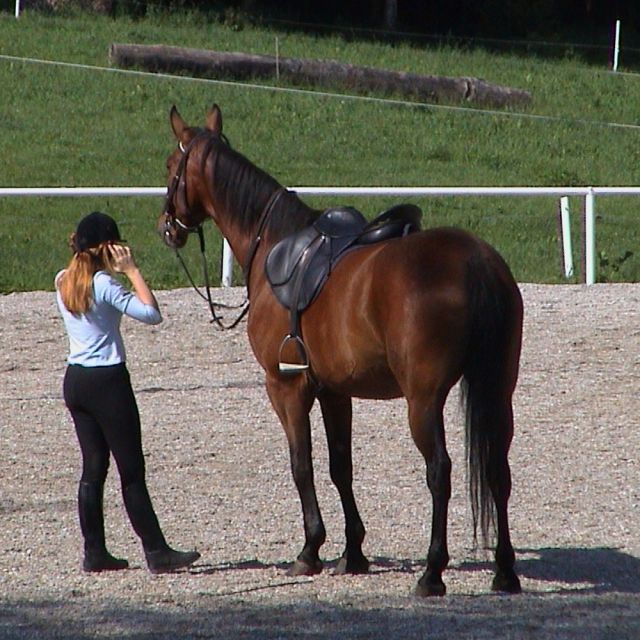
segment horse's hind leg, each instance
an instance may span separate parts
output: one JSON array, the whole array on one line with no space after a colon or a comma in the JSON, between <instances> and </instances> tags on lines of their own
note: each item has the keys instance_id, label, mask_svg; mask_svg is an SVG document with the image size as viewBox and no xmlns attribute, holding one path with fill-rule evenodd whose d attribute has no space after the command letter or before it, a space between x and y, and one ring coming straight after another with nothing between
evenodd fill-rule
<instances>
[{"instance_id":1,"label":"horse's hind leg","mask_svg":"<svg viewBox=\"0 0 640 640\"><path fill-rule=\"evenodd\" d=\"M497 569L492 585L492 590L518 594L521 590L520 581L515 572L515 553L511 542L508 518L508 503L511 491L511 475L508 460L508 454L513 432L513 414L511 401L509 397L501 403L497 403L496 408L495 423L497 427L504 435L495 442L490 451L490 459L487 472L488 482L496 507L497 541L495 556Z\"/></svg>"},{"instance_id":2,"label":"horse's hind leg","mask_svg":"<svg viewBox=\"0 0 640 640\"><path fill-rule=\"evenodd\" d=\"M427 567L416 588L416 594L420 596L443 596L447 591L441 576L448 563L449 559L447 540L447 529L448 507L451 491L451 461L446 448L443 415L443 409L446 396L438 397L434 394L426 403L424 399L416 400L409 400L409 421L413 440L425 459L427 484L432 496L432 518L431 539L427 557Z\"/></svg>"},{"instance_id":3,"label":"horse's hind leg","mask_svg":"<svg viewBox=\"0 0 640 640\"><path fill-rule=\"evenodd\" d=\"M317 499L314 483L312 456L311 433L309 415L313 402L313 396L309 392L304 383L285 382L274 377L267 376L266 387L272 404L282 423L288 440L292 473L302 505L305 539L304 547L289 571L289 575L312 575L321 573L323 566L318 553L325 540L326 534Z\"/></svg>"},{"instance_id":4,"label":"horse's hind leg","mask_svg":"<svg viewBox=\"0 0 640 640\"><path fill-rule=\"evenodd\" d=\"M346 547L336 570L337 573L367 573L370 561L362 554L362 545L365 535L365 530L357 508L352 488L352 404L350 398L324 391L319 397L320 404L324 420L328 444L330 461L330 475L339 493L345 517Z\"/></svg>"}]
</instances>

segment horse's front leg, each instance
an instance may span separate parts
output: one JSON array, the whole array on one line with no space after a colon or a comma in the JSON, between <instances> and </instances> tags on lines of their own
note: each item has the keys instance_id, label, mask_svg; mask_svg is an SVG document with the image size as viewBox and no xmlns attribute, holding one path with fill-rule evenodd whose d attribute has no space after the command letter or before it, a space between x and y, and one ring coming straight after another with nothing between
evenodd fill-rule
<instances>
[{"instance_id":1,"label":"horse's front leg","mask_svg":"<svg viewBox=\"0 0 640 640\"><path fill-rule=\"evenodd\" d=\"M289 575L312 575L320 573L323 567L318 551L325 540L326 533L319 508L314 483L310 421L309 415L314 399L303 376L285 380L272 376L267 376L266 386L270 400L284 428L288 440L292 473L300 498L302 507L305 537L304 547L289 571Z\"/></svg>"},{"instance_id":2,"label":"horse's front leg","mask_svg":"<svg viewBox=\"0 0 640 640\"><path fill-rule=\"evenodd\" d=\"M324 391L319 397L327 437L330 460L330 475L339 493L345 517L346 546L335 573L343 573L359 574L368 572L369 562L362 552L362 545L365 535L365 529L358 511L352 487L352 403L350 397Z\"/></svg>"}]
</instances>

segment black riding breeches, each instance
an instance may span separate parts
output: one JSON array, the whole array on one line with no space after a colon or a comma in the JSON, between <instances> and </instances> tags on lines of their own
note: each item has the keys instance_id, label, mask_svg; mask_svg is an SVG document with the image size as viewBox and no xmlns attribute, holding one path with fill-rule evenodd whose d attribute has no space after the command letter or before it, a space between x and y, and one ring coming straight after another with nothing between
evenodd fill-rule
<instances>
[{"instance_id":1,"label":"black riding breeches","mask_svg":"<svg viewBox=\"0 0 640 640\"><path fill-rule=\"evenodd\" d=\"M64 399L73 419L83 458L82 481L103 483L108 472L110 452L114 456L123 489L135 482L144 481L145 466L141 440L141 432L139 412L125 363L118 365L99 367L68 366L63 383Z\"/></svg>"}]
</instances>

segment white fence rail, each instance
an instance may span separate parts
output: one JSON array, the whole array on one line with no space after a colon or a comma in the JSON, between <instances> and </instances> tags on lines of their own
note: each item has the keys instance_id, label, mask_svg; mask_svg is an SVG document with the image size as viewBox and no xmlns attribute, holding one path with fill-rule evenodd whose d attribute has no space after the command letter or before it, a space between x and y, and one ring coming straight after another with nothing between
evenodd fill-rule
<instances>
[{"instance_id":1,"label":"white fence rail","mask_svg":"<svg viewBox=\"0 0 640 640\"><path fill-rule=\"evenodd\" d=\"M585 233L583 250L585 259L585 284L596 283L595 196L611 196L640 195L640 187L615 187L597 186L575 187L314 187L309 187L289 187L301 195L362 196L427 196L431 197L444 196L486 196L531 197L547 196L558 197L576 196L584 198L584 225ZM163 197L166 193L166 187L39 187L37 188L0 188L0 197L22 197L26 196L49 197L81 197L148 196ZM230 268L231 254L227 249L223 269L223 284L230 284Z\"/></svg>"}]
</instances>

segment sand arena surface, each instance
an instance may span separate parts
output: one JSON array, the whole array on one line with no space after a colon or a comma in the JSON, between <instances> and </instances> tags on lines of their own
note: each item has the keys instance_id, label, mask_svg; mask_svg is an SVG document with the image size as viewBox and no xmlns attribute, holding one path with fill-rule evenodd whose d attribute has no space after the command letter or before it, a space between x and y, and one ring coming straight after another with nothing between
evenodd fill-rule
<instances>
[{"instance_id":1,"label":"sand arena surface","mask_svg":"<svg viewBox=\"0 0 640 640\"><path fill-rule=\"evenodd\" d=\"M60 395L67 341L51 292L0 296L0 638L388 638L640 639L640 285L546 286L524 284L525 329L520 381L515 398L516 433L510 456L514 486L510 507L512 533L524 594L510 598L490 593L491 555L472 549L471 520L465 482L463 431L455 391L447 405L447 437L454 468L449 524L450 566L444 577L449 592L444 599L417 600L411 593L424 568L432 504L424 480L424 465L410 438L404 401L354 401L354 487L367 532L364 549L372 562L370 575L353 577L331 575L344 543L344 524L337 493L329 479L326 446L318 408L312 412L316 485L328 536L322 551L326 572L314 578L289 578L285 571L303 545L300 506L290 473L286 439L262 387L263 376L250 351L244 327L223 335L209 325L206 305L189 290L158 292L166 322L156 328L123 321L133 384L141 409L149 488L167 539L178 548L198 548L203 556L191 572L153 577L146 569L140 545L125 516L115 465L110 470L105 497L107 537L111 552L130 561L129 571L89 576L80 570L82 544L76 514L76 489L81 460L74 432ZM219 300L240 301L243 290L215 291Z\"/></svg>"}]
</instances>

